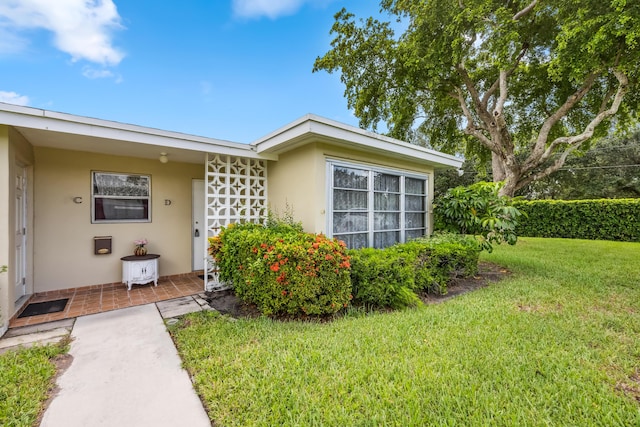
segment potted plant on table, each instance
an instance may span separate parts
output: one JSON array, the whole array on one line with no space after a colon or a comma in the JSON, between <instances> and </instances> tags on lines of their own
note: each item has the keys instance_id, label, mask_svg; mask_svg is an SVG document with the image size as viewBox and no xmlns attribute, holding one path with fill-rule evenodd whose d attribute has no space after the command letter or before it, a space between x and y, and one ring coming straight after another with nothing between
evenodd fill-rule
<instances>
[{"instance_id":1,"label":"potted plant on table","mask_svg":"<svg viewBox=\"0 0 640 427\"><path fill-rule=\"evenodd\" d=\"M136 246L134 250L134 255L137 256L143 256L147 254L147 248L144 246L148 243L147 239L143 238L142 239L138 239L133 242Z\"/></svg>"}]
</instances>

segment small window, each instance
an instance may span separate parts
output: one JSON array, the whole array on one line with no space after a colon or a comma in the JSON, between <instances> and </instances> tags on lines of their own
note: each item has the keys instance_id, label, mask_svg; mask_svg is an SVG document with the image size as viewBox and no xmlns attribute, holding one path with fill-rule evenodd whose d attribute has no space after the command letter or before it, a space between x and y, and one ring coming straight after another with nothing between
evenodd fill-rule
<instances>
[{"instance_id":1,"label":"small window","mask_svg":"<svg viewBox=\"0 0 640 427\"><path fill-rule=\"evenodd\" d=\"M92 172L92 223L132 222L150 222L150 176L146 175L120 174L116 173Z\"/></svg>"}]
</instances>

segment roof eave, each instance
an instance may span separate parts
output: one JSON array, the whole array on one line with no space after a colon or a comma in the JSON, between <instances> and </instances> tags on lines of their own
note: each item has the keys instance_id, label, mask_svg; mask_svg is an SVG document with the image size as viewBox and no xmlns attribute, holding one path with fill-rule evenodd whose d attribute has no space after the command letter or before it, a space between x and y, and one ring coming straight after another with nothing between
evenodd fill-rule
<instances>
[{"instance_id":1,"label":"roof eave","mask_svg":"<svg viewBox=\"0 0 640 427\"><path fill-rule=\"evenodd\" d=\"M277 160L277 155L269 153L258 154L254 146L238 143L198 136L117 122L91 118L10 104L0 103L0 124L18 127L78 135L89 137L122 141L157 146L204 152L271 160Z\"/></svg>"},{"instance_id":2,"label":"roof eave","mask_svg":"<svg viewBox=\"0 0 640 427\"><path fill-rule=\"evenodd\" d=\"M313 140L348 146L358 149L383 153L390 157L407 159L426 163L437 168L461 168L464 159L388 137L314 115L309 114L289 124L252 143L258 154L280 154L306 144Z\"/></svg>"}]
</instances>

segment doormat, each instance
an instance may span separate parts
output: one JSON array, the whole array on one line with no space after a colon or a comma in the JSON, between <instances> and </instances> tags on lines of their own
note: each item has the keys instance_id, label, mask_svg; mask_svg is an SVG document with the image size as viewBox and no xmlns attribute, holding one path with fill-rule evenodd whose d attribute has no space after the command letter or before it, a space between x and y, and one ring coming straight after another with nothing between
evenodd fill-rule
<instances>
[{"instance_id":1,"label":"doormat","mask_svg":"<svg viewBox=\"0 0 640 427\"><path fill-rule=\"evenodd\" d=\"M20 318L46 314L60 312L64 310L69 299L66 298L57 300L35 303L28 304L24 311L17 317Z\"/></svg>"}]
</instances>

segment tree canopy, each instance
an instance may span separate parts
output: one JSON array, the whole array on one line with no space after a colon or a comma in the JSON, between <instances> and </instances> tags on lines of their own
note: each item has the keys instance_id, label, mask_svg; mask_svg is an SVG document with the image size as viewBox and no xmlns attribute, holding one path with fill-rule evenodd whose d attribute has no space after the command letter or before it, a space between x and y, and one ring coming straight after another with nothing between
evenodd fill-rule
<instances>
[{"instance_id":1,"label":"tree canopy","mask_svg":"<svg viewBox=\"0 0 640 427\"><path fill-rule=\"evenodd\" d=\"M640 1L615 0L381 0L381 11L395 17L396 23L369 18L359 20L345 9L337 13L331 32L335 37L328 52L315 60L314 71L340 72L348 104L358 118L362 127L374 130L382 123L393 137L426 144L445 151L491 157L494 181L505 181L500 194L512 195L519 189L560 169L572 153L589 149L594 142L616 130L625 131L635 124L640 95L638 84L640 65ZM395 28L402 28L402 34L396 35Z\"/></svg>"}]
</instances>

